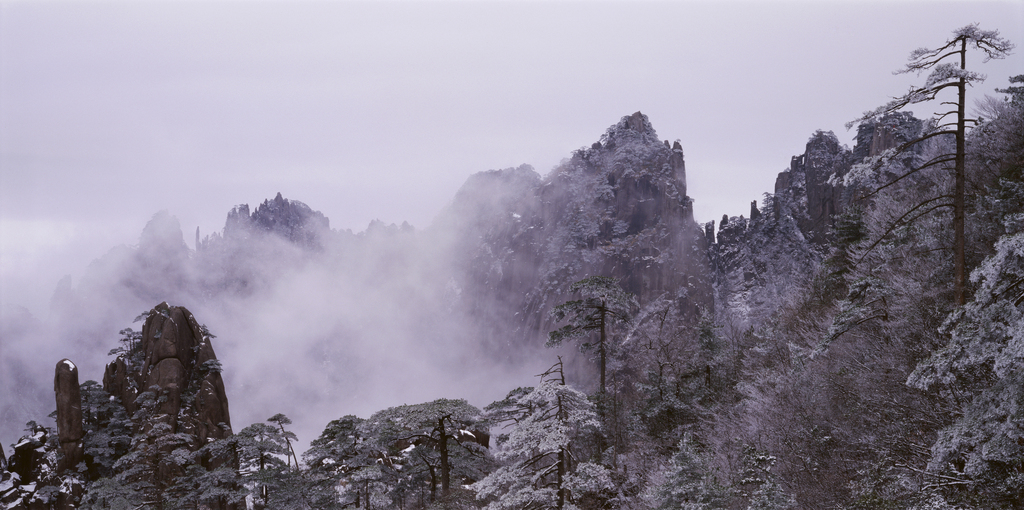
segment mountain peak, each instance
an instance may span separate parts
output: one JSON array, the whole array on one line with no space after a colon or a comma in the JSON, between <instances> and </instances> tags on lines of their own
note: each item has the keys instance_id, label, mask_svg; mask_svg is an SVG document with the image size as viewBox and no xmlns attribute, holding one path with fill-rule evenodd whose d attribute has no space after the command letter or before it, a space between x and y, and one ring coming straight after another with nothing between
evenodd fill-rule
<instances>
[{"instance_id":1,"label":"mountain peak","mask_svg":"<svg viewBox=\"0 0 1024 510\"><path fill-rule=\"evenodd\" d=\"M639 111L627 117L623 117L628 128L641 133L653 132L653 129L647 117Z\"/></svg>"},{"instance_id":2,"label":"mountain peak","mask_svg":"<svg viewBox=\"0 0 1024 510\"><path fill-rule=\"evenodd\" d=\"M320 212L299 201L286 199L279 191L273 200L267 199L250 214L248 204L240 204L229 211L225 227L225 236L239 235L246 236L249 232L258 231L276 234L297 244L313 247L322 245L321 239L329 229L329 220Z\"/></svg>"},{"instance_id":3,"label":"mountain peak","mask_svg":"<svg viewBox=\"0 0 1024 510\"><path fill-rule=\"evenodd\" d=\"M618 146L631 143L651 144L656 143L661 143L654 128L647 116L638 111L630 115L622 117L619 122L609 128L598 143L594 144L593 148L602 148L613 149Z\"/></svg>"}]
</instances>

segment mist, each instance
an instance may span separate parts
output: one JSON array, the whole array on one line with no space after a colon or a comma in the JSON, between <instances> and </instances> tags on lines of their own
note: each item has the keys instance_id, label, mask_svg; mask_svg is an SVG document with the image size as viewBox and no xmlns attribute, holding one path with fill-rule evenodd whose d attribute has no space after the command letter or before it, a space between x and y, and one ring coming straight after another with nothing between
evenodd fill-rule
<instances>
[{"instance_id":1,"label":"mist","mask_svg":"<svg viewBox=\"0 0 1024 510\"><path fill-rule=\"evenodd\" d=\"M197 247L187 245L179 221L168 211L160 211L149 220L135 245L115 247L91 263L78 278L67 275L55 285L47 315L36 316L24 307L4 307L3 387L16 389L4 405L2 438L13 441L27 420L41 420L54 408L48 386L54 363L65 355L79 365L83 380L102 380L104 365L114 359L105 353L116 346L123 328L142 328L133 318L163 301L186 307L217 337L212 342L221 363L235 431L278 413L289 415L303 447L331 420L350 414L366 417L379 409L443 398L465 398L481 408L516 387L533 384L533 376L544 370L556 354L535 344L503 349L482 342L476 325L466 317L458 302L487 300L484 296L460 295L452 290L458 269L452 262L451 247L443 243L454 236L432 227L423 231L375 222L359 234L310 225L310 217L299 217L271 232L241 220L235 211L224 230L205 236ZM304 204L279 197L253 209L253 218L304 210ZM285 238L290 228L309 228L304 239Z\"/></svg>"},{"instance_id":2,"label":"mist","mask_svg":"<svg viewBox=\"0 0 1024 510\"><path fill-rule=\"evenodd\" d=\"M315 438L330 419L439 398L466 398L479 407L534 379L560 353L540 347L541 330L495 332L470 311L470 302L499 317L522 313L461 286L461 244L476 233L440 221L465 180L479 171L529 164L545 176L576 149L589 146L608 125L638 109L685 148L696 221L747 212L816 129L835 130L845 142L853 138L842 124L902 91L915 76L892 77L909 50L945 38L957 25L977 21L1020 43L1024 8L1019 2L861 3L734 2L616 2L593 4L327 3L54 3L0 2L0 375L0 442L15 441L27 420L42 420L53 409L52 370L66 356L78 363L83 379L100 379L122 328L163 300L186 307L217 336L213 345L222 362L235 431L279 412L289 415L302 442ZM229 238L225 216L238 204L258 205L278 192L330 218L315 247L301 246L276 234ZM1021 53L986 67L988 93L1022 69Z\"/></svg>"}]
</instances>

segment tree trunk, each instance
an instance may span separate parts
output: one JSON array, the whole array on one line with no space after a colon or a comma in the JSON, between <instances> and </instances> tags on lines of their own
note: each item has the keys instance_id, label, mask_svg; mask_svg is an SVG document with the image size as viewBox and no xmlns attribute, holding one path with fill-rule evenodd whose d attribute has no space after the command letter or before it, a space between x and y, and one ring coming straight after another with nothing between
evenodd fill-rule
<instances>
[{"instance_id":1,"label":"tree trunk","mask_svg":"<svg viewBox=\"0 0 1024 510\"><path fill-rule=\"evenodd\" d=\"M564 449L560 449L558 453L557 480L557 508L561 510L564 507L565 497L563 486L563 480L565 473L565 456Z\"/></svg>"},{"instance_id":2,"label":"tree trunk","mask_svg":"<svg viewBox=\"0 0 1024 510\"><path fill-rule=\"evenodd\" d=\"M440 466L441 474L442 497L447 498L450 494L450 474L447 441L448 438L445 430L444 423L445 418L441 417L438 421L439 439Z\"/></svg>"},{"instance_id":3,"label":"tree trunk","mask_svg":"<svg viewBox=\"0 0 1024 510\"><path fill-rule=\"evenodd\" d=\"M291 467L290 466L291 459L294 459L296 463L295 469L298 470L299 466L297 457L294 450L291 445L282 422L278 422L280 427L282 435L286 442L288 451L286 454L287 467Z\"/></svg>"},{"instance_id":4,"label":"tree trunk","mask_svg":"<svg viewBox=\"0 0 1024 510\"><path fill-rule=\"evenodd\" d=\"M427 467L429 471L430 479L430 498L431 502L436 501L437 497L437 479L436 472L435 468L431 465L427 463Z\"/></svg>"},{"instance_id":5,"label":"tree trunk","mask_svg":"<svg viewBox=\"0 0 1024 510\"><path fill-rule=\"evenodd\" d=\"M953 192L953 296L957 306L962 306L967 303L967 260L966 251L967 243L964 231L964 220L966 205L965 201L967 176L967 125L965 114L967 98L967 82L966 78L961 78L956 86L956 143L955 180ZM961 44L961 69L967 70L967 39L962 39Z\"/></svg>"},{"instance_id":6,"label":"tree trunk","mask_svg":"<svg viewBox=\"0 0 1024 510\"><path fill-rule=\"evenodd\" d=\"M966 82L965 78L960 78L957 88L958 94L958 100L955 169L954 211L954 294L956 305L962 306L966 303L965 232L965 138L966 125L965 118ZM967 39L962 39L961 44L961 69L966 69L966 51Z\"/></svg>"},{"instance_id":7,"label":"tree trunk","mask_svg":"<svg viewBox=\"0 0 1024 510\"><path fill-rule=\"evenodd\" d=\"M562 447L558 450L556 474L557 472L557 489L556 496L557 508L560 510L564 507L565 497L563 485L563 480L566 473L566 461L565 448ZM564 408L560 394L557 399L557 408L556 419L560 421L567 420L567 414ZM559 370L561 377L561 381L564 386L565 383L564 371L562 371L561 360L559 356Z\"/></svg>"},{"instance_id":8,"label":"tree trunk","mask_svg":"<svg viewBox=\"0 0 1024 510\"><path fill-rule=\"evenodd\" d=\"M598 349L599 357L600 383L600 393L603 397L606 393L606 323L607 309L603 302L600 311L600 336Z\"/></svg>"}]
</instances>

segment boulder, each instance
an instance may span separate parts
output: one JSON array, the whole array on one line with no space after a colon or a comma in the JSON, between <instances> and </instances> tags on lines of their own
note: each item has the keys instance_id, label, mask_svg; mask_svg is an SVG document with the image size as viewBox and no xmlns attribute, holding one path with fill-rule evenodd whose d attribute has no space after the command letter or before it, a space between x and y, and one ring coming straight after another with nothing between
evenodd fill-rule
<instances>
[{"instance_id":1,"label":"boulder","mask_svg":"<svg viewBox=\"0 0 1024 510\"><path fill-rule=\"evenodd\" d=\"M23 437L14 445L8 468L11 473L16 474L21 485L34 484L45 470L43 466L46 461L46 446L49 436L46 429L37 425L29 434Z\"/></svg>"},{"instance_id":2,"label":"boulder","mask_svg":"<svg viewBox=\"0 0 1024 510\"><path fill-rule=\"evenodd\" d=\"M138 374L130 373L128 365L124 357L119 357L106 366L102 382L105 390L113 396L118 398L127 411L128 416L133 416L137 408L135 401L138 395L138 389L142 385L136 381Z\"/></svg>"}]
</instances>

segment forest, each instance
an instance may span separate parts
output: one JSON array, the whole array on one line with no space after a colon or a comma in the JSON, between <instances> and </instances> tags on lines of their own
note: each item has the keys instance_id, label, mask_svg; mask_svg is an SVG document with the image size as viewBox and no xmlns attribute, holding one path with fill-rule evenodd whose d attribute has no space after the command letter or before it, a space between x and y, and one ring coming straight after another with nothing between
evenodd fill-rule
<instances>
[{"instance_id":1,"label":"forest","mask_svg":"<svg viewBox=\"0 0 1024 510\"><path fill-rule=\"evenodd\" d=\"M121 331L102 383L90 379L80 384L80 453L70 454L60 431L31 421L11 458L1 459L0 503L7 508L160 509L713 509L885 509L1024 508L1024 135L1024 75L1010 77L1001 97L972 98L969 92L985 59L1006 56L1014 46L995 33L968 24L942 45L914 51L904 72L923 74L920 86L850 123L859 130L855 149L841 148L832 133L814 133L803 158L747 216L726 217L717 225L697 226L688 214L681 151L657 140L643 118L627 117L532 190L545 199L504 219L537 227L514 227L475 216L471 238L507 243L454 262L468 269L461 287L467 293L473 282L522 315L485 324L479 331L492 350L526 323L539 333L547 361L531 386L508 388L506 397L478 408L460 395L381 409L367 416L338 415L300 452L291 418L270 407L265 420L232 430L229 422L207 421L204 407L224 395L219 373L231 371L211 353L215 334L197 325L182 384L172 392L143 384L155 365L162 324L200 320L183 308L158 306ZM522 268L512 285L515 247L529 245L529 260L548 263L538 276ZM483 323L497 312L479 303L460 303ZM625 199L626 183L658 200ZM941 113L920 120L907 110L915 105ZM228 242L212 236L205 244L211 254ZM464 211L452 223L462 229L471 213ZM502 195L497 206L525 204ZM506 269L496 276L490 272L498 260ZM456 241L459 253L476 253Z\"/></svg>"}]
</instances>

